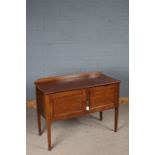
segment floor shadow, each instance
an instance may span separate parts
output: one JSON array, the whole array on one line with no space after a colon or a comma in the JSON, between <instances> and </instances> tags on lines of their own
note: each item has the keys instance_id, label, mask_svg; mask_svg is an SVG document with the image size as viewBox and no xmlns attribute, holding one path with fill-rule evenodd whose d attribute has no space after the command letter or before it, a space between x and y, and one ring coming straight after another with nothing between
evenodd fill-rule
<instances>
[{"instance_id":1,"label":"floor shadow","mask_svg":"<svg viewBox=\"0 0 155 155\"><path fill-rule=\"evenodd\" d=\"M88 116L84 118L79 118L65 121L63 122L64 132L59 134L59 135L56 136L54 144L57 145L57 144L62 142L66 139L72 136L76 131L72 132L68 132L68 130L71 126L75 126L75 124L77 128L78 126L82 125L90 127L94 126L92 127L95 128L102 129L104 128L110 131L114 131L113 128L114 127L111 127L101 124L101 120L100 122L99 118L97 118L94 116ZM96 121L97 119L98 121L98 122Z\"/></svg>"},{"instance_id":2,"label":"floor shadow","mask_svg":"<svg viewBox=\"0 0 155 155\"><path fill-rule=\"evenodd\" d=\"M93 115L90 115L88 116L87 117L97 120L100 120L99 116L97 117Z\"/></svg>"},{"instance_id":3,"label":"floor shadow","mask_svg":"<svg viewBox=\"0 0 155 155\"><path fill-rule=\"evenodd\" d=\"M27 143L27 146L33 147L37 149L48 151L48 148L46 144L45 147L41 147L41 146ZM55 147L55 144L52 144L52 149L56 148Z\"/></svg>"},{"instance_id":4,"label":"floor shadow","mask_svg":"<svg viewBox=\"0 0 155 155\"><path fill-rule=\"evenodd\" d=\"M130 123L128 121L124 123L119 126L118 125L118 130L122 129Z\"/></svg>"},{"instance_id":5,"label":"floor shadow","mask_svg":"<svg viewBox=\"0 0 155 155\"><path fill-rule=\"evenodd\" d=\"M98 119L97 118L98 121L91 119L92 117L93 119L92 115L91 117L84 118L83 120L79 119L78 121L80 124L95 128L102 129L104 128L110 131L113 131L113 127L110 127L100 123L102 122ZM91 120L90 122L90 118Z\"/></svg>"},{"instance_id":6,"label":"floor shadow","mask_svg":"<svg viewBox=\"0 0 155 155\"><path fill-rule=\"evenodd\" d=\"M49 148L45 148L48 146L42 147L38 145L31 144L27 143L27 146L33 147L39 149L43 150L47 150Z\"/></svg>"}]
</instances>

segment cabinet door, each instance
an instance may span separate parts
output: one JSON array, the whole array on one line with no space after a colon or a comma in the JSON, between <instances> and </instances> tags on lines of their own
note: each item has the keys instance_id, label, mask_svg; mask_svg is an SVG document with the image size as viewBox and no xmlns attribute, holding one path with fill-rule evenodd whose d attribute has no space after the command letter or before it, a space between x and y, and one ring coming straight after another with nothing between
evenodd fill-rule
<instances>
[{"instance_id":1,"label":"cabinet door","mask_svg":"<svg viewBox=\"0 0 155 155\"><path fill-rule=\"evenodd\" d=\"M117 93L116 95L117 89L117 85L113 84L111 85L102 86L91 88L90 91L90 110L92 110L96 111L101 109L102 111L102 109L111 108L115 106L116 97Z\"/></svg>"},{"instance_id":2,"label":"cabinet door","mask_svg":"<svg viewBox=\"0 0 155 155\"><path fill-rule=\"evenodd\" d=\"M52 103L51 107L52 108L51 112L52 111L51 117L52 115L52 119L63 119L71 117L82 114L84 113L85 105L85 90L77 90L73 91L63 92L52 94L51 97Z\"/></svg>"}]
</instances>

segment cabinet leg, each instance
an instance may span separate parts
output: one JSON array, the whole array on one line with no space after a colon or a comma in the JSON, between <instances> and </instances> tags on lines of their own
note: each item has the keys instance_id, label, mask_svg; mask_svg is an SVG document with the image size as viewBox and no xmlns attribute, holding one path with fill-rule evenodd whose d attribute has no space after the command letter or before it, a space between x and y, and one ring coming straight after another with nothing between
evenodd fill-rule
<instances>
[{"instance_id":1,"label":"cabinet leg","mask_svg":"<svg viewBox=\"0 0 155 155\"><path fill-rule=\"evenodd\" d=\"M41 116L39 110L37 108L37 115L38 127L38 133L40 137L41 134Z\"/></svg>"},{"instance_id":2,"label":"cabinet leg","mask_svg":"<svg viewBox=\"0 0 155 155\"><path fill-rule=\"evenodd\" d=\"M100 112L99 113L100 117L100 121L102 121L103 117L103 115L102 111Z\"/></svg>"},{"instance_id":3,"label":"cabinet leg","mask_svg":"<svg viewBox=\"0 0 155 155\"><path fill-rule=\"evenodd\" d=\"M51 124L50 120L46 120L47 132L48 146L48 150L51 150L52 149L51 142Z\"/></svg>"},{"instance_id":4,"label":"cabinet leg","mask_svg":"<svg viewBox=\"0 0 155 155\"><path fill-rule=\"evenodd\" d=\"M119 107L115 108L115 120L114 127L114 131L117 132L118 124L118 108Z\"/></svg>"}]
</instances>

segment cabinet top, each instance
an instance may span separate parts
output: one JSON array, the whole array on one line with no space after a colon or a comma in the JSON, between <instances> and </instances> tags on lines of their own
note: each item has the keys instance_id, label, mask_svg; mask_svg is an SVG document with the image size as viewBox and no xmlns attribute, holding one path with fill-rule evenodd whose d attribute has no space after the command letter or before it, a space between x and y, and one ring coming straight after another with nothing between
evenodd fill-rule
<instances>
[{"instance_id":1,"label":"cabinet top","mask_svg":"<svg viewBox=\"0 0 155 155\"><path fill-rule=\"evenodd\" d=\"M57 76L42 78L35 81L35 83L36 87L40 90L45 94L55 93L58 92L74 90L80 89L89 88L97 86L106 85L116 83L120 83L120 81L112 78L108 76L103 74L100 72L90 72L86 73L81 73L69 75Z\"/></svg>"}]
</instances>

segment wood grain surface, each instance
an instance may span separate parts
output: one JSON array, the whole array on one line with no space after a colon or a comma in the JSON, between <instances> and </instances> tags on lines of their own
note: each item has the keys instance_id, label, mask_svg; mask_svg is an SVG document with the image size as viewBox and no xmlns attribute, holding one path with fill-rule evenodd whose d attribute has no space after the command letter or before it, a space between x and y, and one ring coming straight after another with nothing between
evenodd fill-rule
<instances>
[{"instance_id":1,"label":"wood grain surface","mask_svg":"<svg viewBox=\"0 0 155 155\"><path fill-rule=\"evenodd\" d=\"M36 106L36 100L34 99L29 99L31 100L27 100L26 103L26 108L34 108L35 110ZM127 96L123 97L120 97L119 100L119 104L129 104L129 97L125 97Z\"/></svg>"}]
</instances>

